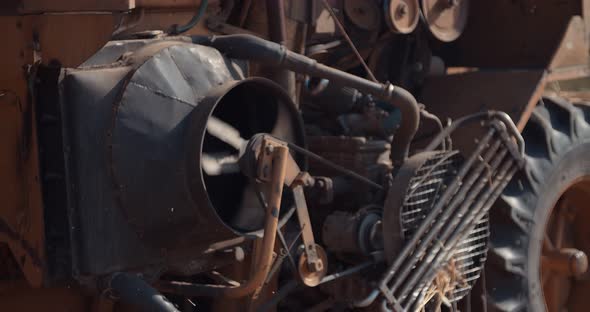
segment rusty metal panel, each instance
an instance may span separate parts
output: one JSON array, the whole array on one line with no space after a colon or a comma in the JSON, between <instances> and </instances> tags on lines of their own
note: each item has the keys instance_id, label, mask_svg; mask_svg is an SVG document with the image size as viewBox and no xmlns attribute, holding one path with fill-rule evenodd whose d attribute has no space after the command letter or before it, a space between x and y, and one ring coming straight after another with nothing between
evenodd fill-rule
<instances>
[{"instance_id":1,"label":"rusty metal panel","mask_svg":"<svg viewBox=\"0 0 590 312\"><path fill-rule=\"evenodd\" d=\"M575 16L570 21L566 31L561 40L556 52L555 52L549 65L549 69L554 69L562 67L569 67L579 65L584 65L588 63L588 38L586 32L584 22L580 16Z\"/></svg>"},{"instance_id":2,"label":"rusty metal panel","mask_svg":"<svg viewBox=\"0 0 590 312\"><path fill-rule=\"evenodd\" d=\"M70 0L22 0L20 7L21 13L55 12L69 12L92 11L126 11L135 8L135 0L78 0L74 1Z\"/></svg>"},{"instance_id":3,"label":"rusty metal panel","mask_svg":"<svg viewBox=\"0 0 590 312\"><path fill-rule=\"evenodd\" d=\"M194 8L200 6L202 0L135 0L136 7L147 8L155 8L153 9L162 8ZM209 5L214 4L221 2L218 0L209 1Z\"/></svg>"},{"instance_id":4,"label":"rusty metal panel","mask_svg":"<svg viewBox=\"0 0 590 312\"><path fill-rule=\"evenodd\" d=\"M34 63L33 47L37 47L37 53L45 63L57 62L67 66L76 66L81 63L106 43L112 31L114 20L113 15L99 14L87 14L85 15L50 15L0 16L0 26L3 30L4 41L9 43L0 50L0 66L4 69L0 78L0 195L4 203L0 207L0 241L8 244L22 270L28 283L33 286L41 286L44 282L46 271L44 221L40 176L34 107L28 99L26 67Z\"/></svg>"},{"instance_id":5,"label":"rusty metal panel","mask_svg":"<svg viewBox=\"0 0 590 312\"><path fill-rule=\"evenodd\" d=\"M40 205L40 198L36 196L31 187L39 187L34 163L30 161L36 158L30 149L34 149L33 136L28 129L31 125L33 118L28 105L22 102L14 92L9 90L0 91L0 196L3 200L3 204L0 208L0 240L8 244L24 274L31 284L40 285L42 281L43 267L43 243L42 211L39 206L35 207L35 203Z\"/></svg>"},{"instance_id":6,"label":"rusty metal panel","mask_svg":"<svg viewBox=\"0 0 590 312\"><path fill-rule=\"evenodd\" d=\"M468 23L464 33L457 41L449 45L439 45L439 51L451 65L458 66L504 68L513 67L532 67L541 68L547 65L558 46L572 16L577 15L582 15L582 0L564 0L562 1L500 1L470 1L470 13Z\"/></svg>"},{"instance_id":7,"label":"rusty metal panel","mask_svg":"<svg viewBox=\"0 0 590 312\"><path fill-rule=\"evenodd\" d=\"M73 312L77 311L112 312L112 310L98 310L97 301L93 302L83 293L79 289L69 288L52 288L32 289L22 281L15 281L13 282L3 282L0 286L0 311L69 311Z\"/></svg>"},{"instance_id":8,"label":"rusty metal panel","mask_svg":"<svg viewBox=\"0 0 590 312\"><path fill-rule=\"evenodd\" d=\"M2 0L4 1L0 1L0 15L15 15L19 12L18 11L20 0Z\"/></svg>"},{"instance_id":9,"label":"rusty metal panel","mask_svg":"<svg viewBox=\"0 0 590 312\"><path fill-rule=\"evenodd\" d=\"M32 49L34 36L38 37L38 45L40 49L39 53L42 59L43 63L48 64L49 62L56 61L64 67L76 67L82 63L108 42L114 29L115 21L115 17L111 14L90 14L44 15L35 15L25 16L23 22L23 33L24 39L27 45L26 49L32 54ZM28 60L29 65L32 60Z\"/></svg>"},{"instance_id":10,"label":"rusty metal panel","mask_svg":"<svg viewBox=\"0 0 590 312\"><path fill-rule=\"evenodd\" d=\"M426 105L429 111L443 117L453 118L489 109L501 110L509 114L515 121L519 120L520 115L534 93L538 84L543 78L544 70L506 70L502 71L477 71L460 74L427 78L421 97L422 102Z\"/></svg>"},{"instance_id":11,"label":"rusty metal panel","mask_svg":"<svg viewBox=\"0 0 590 312\"><path fill-rule=\"evenodd\" d=\"M0 17L0 26L3 30L4 40L11 43L4 46L0 51L0 65L3 69L3 73L0 77L0 197L3 203L0 207L0 241L5 242L9 245L26 278L31 285L40 286L43 280L44 250L43 217L38 170L37 148L35 135L33 107L27 102L25 74L23 67L26 63L27 57L22 18L18 17Z\"/></svg>"},{"instance_id":12,"label":"rusty metal panel","mask_svg":"<svg viewBox=\"0 0 590 312\"><path fill-rule=\"evenodd\" d=\"M429 111L439 116L445 121L447 117L454 119L476 112L488 110L497 110L507 112L522 131L532 110L542 95L546 82L546 72L542 70L514 70L492 71L477 71L460 74L428 78L425 84L420 99L426 106Z\"/></svg>"}]
</instances>

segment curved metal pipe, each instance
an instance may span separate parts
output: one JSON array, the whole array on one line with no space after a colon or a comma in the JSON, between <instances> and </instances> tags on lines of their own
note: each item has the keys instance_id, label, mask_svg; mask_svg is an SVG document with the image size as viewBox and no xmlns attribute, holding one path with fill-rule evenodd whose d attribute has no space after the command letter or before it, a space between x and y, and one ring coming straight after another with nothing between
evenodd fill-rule
<instances>
[{"instance_id":1,"label":"curved metal pipe","mask_svg":"<svg viewBox=\"0 0 590 312\"><path fill-rule=\"evenodd\" d=\"M379 295L380 294L379 290L375 289L368 295L365 298L352 302L351 306L353 307L364 308L370 306L376 299Z\"/></svg>"},{"instance_id":2,"label":"curved metal pipe","mask_svg":"<svg viewBox=\"0 0 590 312\"><path fill-rule=\"evenodd\" d=\"M112 290L121 302L132 306L141 311L164 312L180 312L175 306L137 275L129 273L115 273L109 278L107 290Z\"/></svg>"},{"instance_id":3,"label":"curved metal pipe","mask_svg":"<svg viewBox=\"0 0 590 312\"><path fill-rule=\"evenodd\" d=\"M446 128L437 135L425 149L425 151L431 151L437 148L442 142L448 136L459 127L471 122L480 121L484 119L497 118L506 126L508 131L512 134L518 146L519 155L524 156L525 148L524 140L518 129L508 114L506 112L489 110L491 111L485 111L462 117L452 122L451 125Z\"/></svg>"},{"instance_id":4,"label":"curved metal pipe","mask_svg":"<svg viewBox=\"0 0 590 312\"><path fill-rule=\"evenodd\" d=\"M291 51L279 44L262 39L253 35L242 34L238 35L216 36L205 37L201 36L192 37L193 43L214 47L231 58L243 59L281 67L299 73L326 79L334 83L355 88L361 92L375 96L401 110L402 122L391 143L392 147L391 157L394 165L402 165L409 153L410 144L419 126L420 116L420 111L417 101L411 93L400 87L389 84L383 84L371 81L319 63L311 58Z\"/></svg>"}]
</instances>

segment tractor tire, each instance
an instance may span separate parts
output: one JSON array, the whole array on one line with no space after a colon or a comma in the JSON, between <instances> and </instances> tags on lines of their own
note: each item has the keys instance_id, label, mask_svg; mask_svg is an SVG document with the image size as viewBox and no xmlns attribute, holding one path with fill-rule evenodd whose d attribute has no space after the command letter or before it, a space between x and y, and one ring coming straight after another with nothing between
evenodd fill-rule
<instances>
[{"instance_id":1,"label":"tractor tire","mask_svg":"<svg viewBox=\"0 0 590 312\"><path fill-rule=\"evenodd\" d=\"M546 311L547 307L541 275L541 257L548 243L544 241L553 216L552 212L565 191L575 184L590 177L590 106L583 104L573 104L562 98L545 96L534 110L522 134L526 145L526 164L523 170L517 173L491 211L491 232L488 256L483 283L487 285L481 298L488 311ZM590 299L590 283L584 279L572 279L573 287L568 289L567 311L579 311L581 300L585 294ZM582 238L576 242L586 253L590 248L590 231L586 230ZM578 211L590 214L590 188L588 188L588 207L583 207ZM586 219L586 227L590 228L590 219Z\"/></svg>"}]
</instances>

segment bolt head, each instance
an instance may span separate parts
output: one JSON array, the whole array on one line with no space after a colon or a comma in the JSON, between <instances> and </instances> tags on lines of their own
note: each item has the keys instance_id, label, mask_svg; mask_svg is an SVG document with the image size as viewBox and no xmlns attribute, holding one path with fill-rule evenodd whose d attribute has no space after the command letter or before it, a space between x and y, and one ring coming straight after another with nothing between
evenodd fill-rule
<instances>
[{"instance_id":1,"label":"bolt head","mask_svg":"<svg viewBox=\"0 0 590 312\"><path fill-rule=\"evenodd\" d=\"M583 251L578 251L574 253L570 259L570 267L572 272L574 276L580 276L584 274L588 269L588 259L586 255Z\"/></svg>"},{"instance_id":2,"label":"bolt head","mask_svg":"<svg viewBox=\"0 0 590 312\"><path fill-rule=\"evenodd\" d=\"M274 147L271 145L267 145L265 148L265 153L268 155L272 154L273 150L274 152Z\"/></svg>"}]
</instances>

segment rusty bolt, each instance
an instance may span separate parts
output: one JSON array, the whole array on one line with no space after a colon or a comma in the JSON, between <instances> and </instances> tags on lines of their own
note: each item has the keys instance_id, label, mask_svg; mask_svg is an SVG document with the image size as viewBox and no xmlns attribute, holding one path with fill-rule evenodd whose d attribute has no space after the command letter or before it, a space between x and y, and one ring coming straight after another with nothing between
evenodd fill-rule
<instances>
[{"instance_id":1,"label":"rusty bolt","mask_svg":"<svg viewBox=\"0 0 590 312\"><path fill-rule=\"evenodd\" d=\"M236 261L241 262L245 259L245 252L243 249L243 248L238 246L234 248L234 254Z\"/></svg>"},{"instance_id":2,"label":"rusty bolt","mask_svg":"<svg viewBox=\"0 0 590 312\"><path fill-rule=\"evenodd\" d=\"M314 264L315 273L316 272L321 272L323 270L324 266L323 261L320 259L318 259Z\"/></svg>"},{"instance_id":3,"label":"rusty bolt","mask_svg":"<svg viewBox=\"0 0 590 312\"><path fill-rule=\"evenodd\" d=\"M556 251L543 253L543 265L547 267L548 269L561 275L577 277L578 278L582 276L588 269L588 261L587 256L583 251L572 248L564 248Z\"/></svg>"},{"instance_id":4,"label":"rusty bolt","mask_svg":"<svg viewBox=\"0 0 590 312\"><path fill-rule=\"evenodd\" d=\"M588 269L588 261L587 257L585 253L581 251L576 251L578 252L573 253L570 258L570 267L572 272L574 276L578 277L584 274Z\"/></svg>"}]
</instances>

